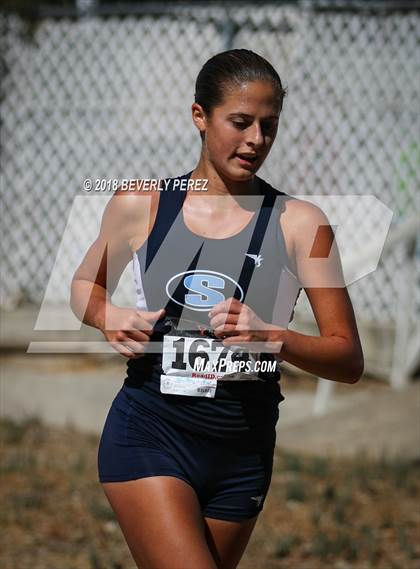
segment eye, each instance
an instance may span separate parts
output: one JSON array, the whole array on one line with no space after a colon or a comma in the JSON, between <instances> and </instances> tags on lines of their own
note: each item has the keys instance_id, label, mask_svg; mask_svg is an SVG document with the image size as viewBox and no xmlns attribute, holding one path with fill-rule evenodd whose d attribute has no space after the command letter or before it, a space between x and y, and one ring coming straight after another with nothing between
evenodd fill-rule
<instances>
[{"instance_id":1,"label":"eye","mask_svg":"<svg viewBox=\"0 0 420 569\"><path fill-rule=\"evenodd\" d=\"M278 121L271 121L267 123L263 123L261 126L262 129L265 133L270 134L274 133L278 125Z\"/></svg>"},{"instance_id":2,"label":"eye","mask_svg":"<svg viewBox=\"0 0 420 569\"><path fill-rule=\"evenodd\" d=\"M232 123L235 127L239 129L243 129L247 127L247 123L243 121L232 121Z\"/></svg>"}]
</instances>

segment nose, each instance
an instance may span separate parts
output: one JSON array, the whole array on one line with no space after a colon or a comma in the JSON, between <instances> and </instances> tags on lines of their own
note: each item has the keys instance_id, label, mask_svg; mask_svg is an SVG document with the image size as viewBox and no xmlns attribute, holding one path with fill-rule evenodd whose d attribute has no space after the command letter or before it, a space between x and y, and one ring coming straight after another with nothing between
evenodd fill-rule
<instances>
[{"instance_id":1,"label":"nose","mask_svg":"<svg viewBox=\"0 0 420 569\"><path fill-rule=\"evenodd\" d=\"M251 144L255 147L257 148L261 147L264 142L264 140L262 130L260 125L256 120L247 131L248 136L247 137L247 143Z\"/></svg>"}]
</instances>

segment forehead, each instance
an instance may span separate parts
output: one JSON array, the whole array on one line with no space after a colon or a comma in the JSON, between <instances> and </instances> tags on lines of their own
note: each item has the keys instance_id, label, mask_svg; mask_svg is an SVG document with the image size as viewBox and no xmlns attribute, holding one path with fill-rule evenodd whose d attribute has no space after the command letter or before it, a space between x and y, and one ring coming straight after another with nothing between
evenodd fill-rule
<instances>
[{"instance_id":1,"label":"forehead","mask_svg":"<svg viewBox=\"0 0 420 569\"><path fill-rule=\"evenodd\" d=\"M220 111L224 113L241 112L246 112L269 111L277 113L280 111L280 102L278 93L272 83L267 81L254 81L250 82L245 82L239 85L233 84L229 84L225 86L223 100L222 104L218 107Z\"/></svg>"}]
</instances>

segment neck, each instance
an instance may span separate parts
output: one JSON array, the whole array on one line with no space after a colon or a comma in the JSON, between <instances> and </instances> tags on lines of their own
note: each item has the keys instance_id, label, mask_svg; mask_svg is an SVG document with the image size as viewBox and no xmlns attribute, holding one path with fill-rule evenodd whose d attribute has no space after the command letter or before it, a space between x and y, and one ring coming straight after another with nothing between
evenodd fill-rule
<instances>
[{"instance_id":1,"label":"neck","mask_svg":"<svg viewBox=\"0 0 420 569\"><path fill-rule=\"evenodd\" d=\"M259 194L258 184L255 174L247 180L241 181L234 181L224 176L220 173L216 171L210 162L201 156L199 161L196 167L191 174L191 179L207 179L208 181L206 195L221 196L229 196L254 195Z\"/></svg>"},{"instance_id":2,"label":"neck","mask_svg":"<svg viewBox=\"0 0 420 569\"><path fill-rule=\"evenodd\" d=\"M207 191L203 192L187 192L186 202L189 208L194 203L195 207L203 207L207 210L212 210L214 214L222 213L238 211L257 211L261 206L261 194L257 178L254 174L249 180L241 181L233 181L220 174L206 161L201 158L196 168L192 171L190 179L208 179ZM193 202L190 201L190 197L193 197Z\"/></svg>"}]
</instances>

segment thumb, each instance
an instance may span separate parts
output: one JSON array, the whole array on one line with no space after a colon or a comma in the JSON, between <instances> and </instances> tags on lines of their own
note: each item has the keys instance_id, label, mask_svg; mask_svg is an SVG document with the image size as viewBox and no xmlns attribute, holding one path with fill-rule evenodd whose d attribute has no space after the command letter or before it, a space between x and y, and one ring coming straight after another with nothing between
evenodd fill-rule
<instances>
[{"instance_id":1,"label":"thumb","mask_svg":"<svg viewBox=\"0 0 420 569\"><path fill-rule=\"evenodd\" d=\"M142 318L149 322L154 323L165 314L165 309L161 309L156 311L149 311L141 312L139 313Z\"/></svg>"}]
</instances>

